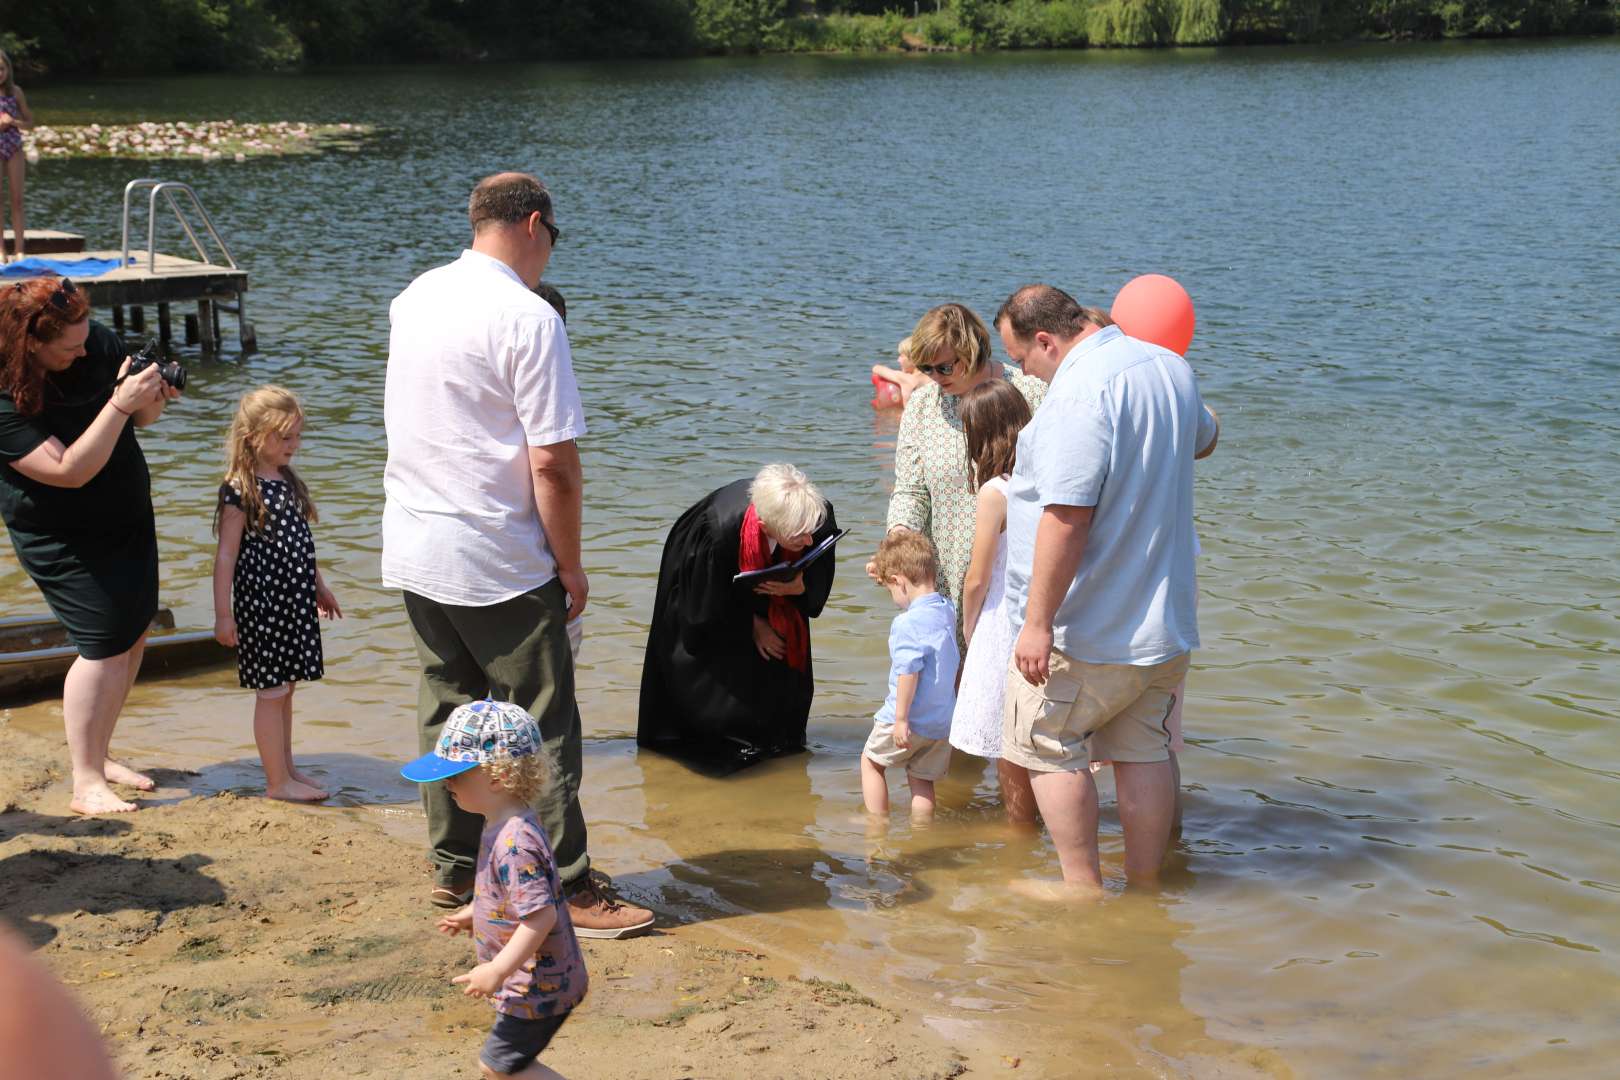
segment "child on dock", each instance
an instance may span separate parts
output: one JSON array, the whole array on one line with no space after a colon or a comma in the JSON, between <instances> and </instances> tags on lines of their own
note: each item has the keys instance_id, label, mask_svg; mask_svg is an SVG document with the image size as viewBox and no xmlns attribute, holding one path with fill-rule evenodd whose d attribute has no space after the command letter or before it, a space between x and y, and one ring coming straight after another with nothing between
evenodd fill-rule
<instances>
[{"instance_id":1,"label":"child on dock","mask_svg":"<svg viewBox=\"0 0 1620 1080\"><path fill-rule=\"evenodd\" d=\"M891 663L886 701L874 718L874 726L863 750L861 764L863 800L868 813L887 814L889 807L886 767L905 765L911 796L911 811L914 822L930 819L936 806L934 784L949 768L951 718L960 657L956 640L956 613L952 603L937 592L937 557L927 536L912 530L895 530L884 538L874 560L874 574L901 610L890 625L889 644Z\"/></svg>"},{"instance_id":2,"label":"child on dock","mask_svg":"<svg viewBox=\"0 0 1620 1080\"><path fill-rule=\"evenodd\" d=\"M237 648L240 686L255 691L254 735L266 776L267 797L308 802L325 800L330 794L295 766L291 750L292 699L297 682L318 680L325 674L318 616L341 618L340 606L319 573L309 524L318 518L306 487L290 464L300 445L304 416L299 401L291 392L276 386L263 386L243 396L227 434L225 479L218 492L214 523L218 543L213 576L216 640Z\"/></svg>"},{"instance_id":3,"label":"child on dock","mask_svg":"<svg viewBox=\"0 0 1620 1080\"><path fill-rule=\"evenodd\" d=\"M446 720L434 750L401 768L403 777L417 783L443 781L460 809L485 818L477 859L473 901L436 924L443 934L470 933L476 946L477 966L451 980L469 995L490 999L498 1015L479 1055L484 1076L516 1076L536 1080L562 1077L536 1060L587 993L587 974L560 883L550 842L530 805L554 777L536 721L518 705L487 700L457 707Z\"/></svg>"},{"instance_id":4,"label":"child on dock","mask_svg":"<svg viewBox=\"0 0 1620 1080\"><path fill-rule=\"evenodd\" d=\"M15 82L13 65L8 55L0 49L0 158L9 195L14 242L14 257L20 259L25 256L26 226L23 198L26 167L21 132L33 126L34 121L23 92Z\"/></svg>"}]
</instances>

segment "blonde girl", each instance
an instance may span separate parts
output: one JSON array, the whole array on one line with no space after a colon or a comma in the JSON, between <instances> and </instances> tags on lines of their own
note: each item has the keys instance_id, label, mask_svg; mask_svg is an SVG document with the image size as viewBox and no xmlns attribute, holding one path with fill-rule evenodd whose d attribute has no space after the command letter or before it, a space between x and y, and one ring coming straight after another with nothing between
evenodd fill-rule
<instances>
[{"instance_id":1,"label":"blonde girl","mask_svg":"<svg viewBox=\"0 0 1620 1080\"><path fill-rule=\"evenodd\" d=\"M330 794L294 765L291 748L292 697L295 683L320 679L324 672L319 617L341 618L338 603L319 572L310 525L318 516L305 484L290 465L300 445L304 416L298 398L277 386L263 386L243 396L231 424L226 445L226 474L218 494L214 527L218 540L213 579L216 639L237 649L240 685L255 691L254 734L265 773L267 797L295 801L321 801Z\"/></svg>"},{"instance_id":2,"label":"blonde girl","mask_svg":"<svg viewBox=\"0 0 1620 1080\"><path fill-rule=\"evenodd\" d=\"M9 192L15 256L20 259L25 256L26 228L23 198L26 165L22 143L22 131L33 127L34 121L23 91L15 84L13 64L4 51L0 51L0 160Z\"/></svg>"}]
</instances>

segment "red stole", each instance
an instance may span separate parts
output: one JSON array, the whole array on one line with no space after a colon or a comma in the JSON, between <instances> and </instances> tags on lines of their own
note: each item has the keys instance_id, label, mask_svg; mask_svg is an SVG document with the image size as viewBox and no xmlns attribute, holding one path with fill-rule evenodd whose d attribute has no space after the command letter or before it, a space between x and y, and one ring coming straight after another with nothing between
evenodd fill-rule
<instances>
[{"instance_id":1,"label":"red stole","mask_svg":"<svg viewBox=\"0 0 1620 1080\"><path fill-rule=\"evenodd\" d=\"M809 660L808 626L805 616L787 596L770 597L768 623L786 642L785 661L798 672L807 672ZM739 572L758 571L773 565L770 556L770 538L760 521L755 507L750 503L741 524L738 560Z\"/></svg>"}]
</instances>

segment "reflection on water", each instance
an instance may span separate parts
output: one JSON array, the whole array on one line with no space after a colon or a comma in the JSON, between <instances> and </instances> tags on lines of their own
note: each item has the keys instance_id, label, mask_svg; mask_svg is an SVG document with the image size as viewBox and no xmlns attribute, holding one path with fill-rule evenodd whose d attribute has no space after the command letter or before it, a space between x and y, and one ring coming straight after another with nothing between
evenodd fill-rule
<instances>
[{"instance_id":1,"label":"reflection on water","mask_svg":"<svg viewBox=\"0 0 1620 1080\"><path fill-rule=\"evenodd\" d=\"M272 379L300 391L309 410L303 468L323 512L316 543L348 618L327 628L328 678L299 692L298 746L348 799L414 811L392 764L414 754L414 656L399 600L377 586L386 304L413 274L453 257L465 234L464 192L495 167L535 167L554 187L565 237L549 276L564 291L589 420L587 548L593 587L581 673L592 846L602 867L682 921L702 922L866 987L901 993L939 1030L1057 1077L1085 1065L1141 1075L1417 1075L1599 1075L1617 1053L1616 717L1620 691L1614 562L1620 494L1620 257L1609 223L1620 219L1620 42L901 59L850 58L396 71L41 87L35 107L52 122L208 115L365 121L392 129L380 146L355 157L162 167L196 186L250 273L262 353L195 363L187 397L146 439L160 512L165 598L186 626L210 625L208 525L224 428L239 393ZM1005 829L990 774L958 761L933 828L869 834L861 815L856 756L882 690L889 602L857 569L882 524L895 417L872 415L867 371L932 303L961 298L985 314L1022 281L1052 279L1097 302L1146 269L1174 273L1197 298L1201 325L1189 356L1226 423L1220 452L1199 466L1203 648L1189 684L1186 836L1165 893L1062 914L1008 901L1007 878L1058 873L1047 843ZM723 782L707 780L630 742L659 546L672 519L703 492L775 458L794 459L825 485L851 535L827 615L818 621L813 750ZM222 672L138 686L119 733L139 761L199 769L198 791L256 782L248 697ZM30 177L31 220L115 243L117 197L131 164L43 163ZM8 550L0 564L0 615L40 606ZM1104 866L1118 889L1120 838L1105 789ZM56 706L14 709L18 723L59 731Z\"/></svg>"}]
</instances>

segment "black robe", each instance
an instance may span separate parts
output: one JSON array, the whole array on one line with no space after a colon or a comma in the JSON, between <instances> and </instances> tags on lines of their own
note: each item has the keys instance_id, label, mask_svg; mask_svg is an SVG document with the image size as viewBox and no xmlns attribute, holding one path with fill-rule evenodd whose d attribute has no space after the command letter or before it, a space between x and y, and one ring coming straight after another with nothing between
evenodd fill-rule
<instances>
[{"instance_id":1,"label":"black robe","mask_svg":"<svg viewBox=\"0 0 1620 1080\"><path fill-rule=\"evenodd\" d=\"M637 743L724 773L764 758L803 749L813 689L813 661L803 674L783 660L763 660L753 642L753 616L767 614L770 598L731 583L738 569L740 530L749 502L750 480L740 480L716 490L686 511L673 526L664 548L643 670ZM809 620L820 614L830 593L836 552L830 550L804 572L805 593L789 598ZM824 524L813 534L817 543L837 530L836 519L829 503Z\"/></svg>"}]
</instances>

